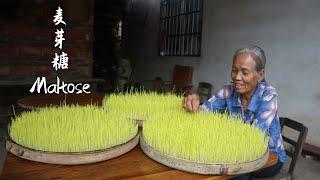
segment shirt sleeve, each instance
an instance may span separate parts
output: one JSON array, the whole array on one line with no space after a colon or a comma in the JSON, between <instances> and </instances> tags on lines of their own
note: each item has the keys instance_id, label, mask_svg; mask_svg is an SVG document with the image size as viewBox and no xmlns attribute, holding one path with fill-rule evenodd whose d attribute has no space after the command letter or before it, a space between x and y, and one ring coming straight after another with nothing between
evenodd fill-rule
<instances>
[{"instance_id":1,"label":"shirt sleeve","mask_svg":"<svg viewBox=\"0 0 320 180\"><path fill-rule=\"evenodd\" d=\"M227 103L226 104L227 98L229 98L231 95L231 90L230 86L224 86L216 92L214 94L210 99L203 103L203 104L200 108L201 111L214 112L218 111L219 112L223 111L226 107Z\"/></svg>"},{"instance_id":2,"label":"shirt sleeve","mask_svg":"<svg viewBox=\"0 0 320 180\"><path fill-rule=\"evenodd\" d=\"M267 132L269 135L269 129L272 122L277 119L278 103L278 94L275 92L267 92L262 95L261 104L260 102L258 113L256 117L257 118L253 123L253 124L258 126L263 132Z\"/></svg>"}]
</instances>

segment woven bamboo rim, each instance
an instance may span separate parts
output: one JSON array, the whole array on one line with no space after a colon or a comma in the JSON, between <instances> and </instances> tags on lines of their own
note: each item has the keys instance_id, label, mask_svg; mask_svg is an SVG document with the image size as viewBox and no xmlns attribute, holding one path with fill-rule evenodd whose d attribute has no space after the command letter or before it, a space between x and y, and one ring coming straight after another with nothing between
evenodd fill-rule
<instances>
[{"instance_id":1,"label":"woven bamboo rim","mask_svg":"<svg viewBox=\"0 0 320 180\"><path fill-rule=\"evenodd\" d=\"M133 149L139 142L139 132L134 138L133 138L127 142L113 147L101 150L90 151L86 152L53 152L41 151L32 149L19 145L9 138L7 138L6 143L6 147L8 151L17 156L21 158L33 161L51 164L75 165L83 164L87 164L99 162L111 159L117 157L126 153Z\"/></svg>"},{"instance_id":2,"label":"woven bamboo rim","mask_svg":"<svg viewBox=\"0 0 320 180\"><path fill-rule=\"evenodd\" d=\"M229 175L243 174L257 170L264 166L268 160L269 153L267 152L260 158L253 161L242 163L232 163L222 164L216 163L218 164L212 164L200 163L187 160L167 155L153 148L147 144L141 134L140 141L140 146L143 152L152 159L160 163L172 168L188 172L201 174L214 175L220 175L224 174Z\"/></svg>"}]
</instances>

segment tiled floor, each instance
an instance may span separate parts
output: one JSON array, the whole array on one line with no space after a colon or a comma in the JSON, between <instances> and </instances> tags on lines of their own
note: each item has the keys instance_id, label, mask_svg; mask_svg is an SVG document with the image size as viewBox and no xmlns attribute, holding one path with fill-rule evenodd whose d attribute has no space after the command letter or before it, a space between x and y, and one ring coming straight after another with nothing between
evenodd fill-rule
<instances>
[{"instance_id":1,"label":"tiled floor","mask_svg":"<svg viewBox=\"0 0 320 180\"><path fill-rule=\"evenodd\" d=\"M312 160L307 160L303 158L300 158L297 164L297 166L295 170L295 179L300 180L315 180L320 178L320 161ZM9 117L5 115L3 115L3 112L0 112L0 136L1 140L0 145L0 172L2 172L2 169L4 161L6 157L7 152L5 148L5 137L6 127L6 123L9 119ZM287 161L284 166L285 169L288 169L289 165L289 161Z\"/></svg>"}]
</instances>

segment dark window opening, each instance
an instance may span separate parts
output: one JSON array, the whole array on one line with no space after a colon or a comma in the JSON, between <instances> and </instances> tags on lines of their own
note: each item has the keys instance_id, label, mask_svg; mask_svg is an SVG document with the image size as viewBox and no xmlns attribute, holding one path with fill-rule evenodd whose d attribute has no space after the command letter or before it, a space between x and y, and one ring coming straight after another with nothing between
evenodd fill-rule
<instances>
[{"instance_id":1,"label":"dark window opening","mask_svg":"<svg viewBox=\"0 0 320 180\"><path fill-rule=\"evenodd\" d=\"M159 53L162 56L200 56L201 52L202 19L203 13L203 0L161 0L160 8L160 30Z\"/></svg>"}]
</instances>

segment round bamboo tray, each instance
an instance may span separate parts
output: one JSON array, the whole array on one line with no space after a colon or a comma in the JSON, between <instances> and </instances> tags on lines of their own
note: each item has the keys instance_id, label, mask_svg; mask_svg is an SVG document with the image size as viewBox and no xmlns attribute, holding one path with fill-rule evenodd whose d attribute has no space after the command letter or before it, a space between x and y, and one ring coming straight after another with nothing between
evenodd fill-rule
<instances>
[{"instance_id":1,"label":"round bamboo tray","mask_svg":"<svg viewBox=\"0 0 320 180\"><path fill-rule=\"evenodd\" d=\"M269 153L267 152L260 158L253 161L242 163L237 163L231 164L233 163L221 164L212 164L200 163L187 160L167 155L153 148L147 144L144 140L142 134L140 137L140 146L143 152L152 159L160 163L172 168L188 172L201 174L214 175L223 175L221 174L231 175L242 174L254 171L264 166L267 162Z\"/></svg>"},{"instance_id":2,"label":"round bamboo tray","mask_svg":"<svg viewBox=\"0 0 320 180\"><path fill-rule=\"evenodd\" d=\"M52 164L74 165L94 163L111 159L119 156L128 152L136 146L139 142L139 132L137 135L129 141L123 144L118 145L113 147L101 150L92 151L84 152L65 153L59 152L49 152L36 150L25 147L18 144L9 138L7 138L6 143L6 147L8 151L17 156L24 159L45 163Z\"/></svg>"}]
</instances>

